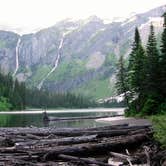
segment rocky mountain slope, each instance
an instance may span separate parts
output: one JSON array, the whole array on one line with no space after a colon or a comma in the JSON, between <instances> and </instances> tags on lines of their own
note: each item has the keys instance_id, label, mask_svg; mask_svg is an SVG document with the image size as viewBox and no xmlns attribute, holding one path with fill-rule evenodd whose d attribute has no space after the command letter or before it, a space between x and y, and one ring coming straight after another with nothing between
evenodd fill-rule
<instances>
[{"instance_id":1,"label":"rocky mountain slope","mask_svg":"<svg viewBox=\"0 0 166 166\"><path fill-rule=\"evenodd\" d=\"M85 20L71 21L73 20L65 20L58 22L55 26L45 29L33 34L20 35L12 32L0 31L0 60L1 70L7 73L10 72L21 81L25 81L29 87L34 87L47 89L58 92L64 92L68 91L77 93L81 93L98 99L102 97L107 97L112 95L116 92L114 86L115 78L116 64L119 56L123 55L127 58L130 51L133 36L135 27L138 26L141 32L142 39L146 41L150 22L154 24L158 37L161 33L162 29L162 20L161 16L165 11L165 7L163 6L149 11L145 13L135 15L122 22L114 22L107 24L99 18L93 16Z\"/></svg>"}]
</instances>

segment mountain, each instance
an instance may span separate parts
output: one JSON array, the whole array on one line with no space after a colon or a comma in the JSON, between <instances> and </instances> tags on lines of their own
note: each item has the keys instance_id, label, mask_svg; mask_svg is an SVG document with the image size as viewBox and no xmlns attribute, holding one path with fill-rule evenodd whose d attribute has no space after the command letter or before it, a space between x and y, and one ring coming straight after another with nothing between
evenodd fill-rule
<instances>
[{"instance_id":1,"label":"mountain","mask_svg":"<svg viewBox=\"0 0 166 166\"><path fill-rule=\"evenodd\" d=\"M57 23L55 26L41 30L35 33L20 36L19 34L7 31L0 31L0 63L1 69L6 73L10 72L21 81L26 81L27 86L41 88L59 92L64 92L71 91L69 92L79 93L90 96L96 99L112 96L115 92L115 87L114 89L116 66L117 60L121 54L127 58L130 51L132 41L134 32L136 26L140 29L141 33L142 39L146 41L150 23L153 22L157 35L160 36L162 29L162 24L163 24L161 16L165 11L165 7L161 6L145 13L137 14L130 17L123 21L116 21L106 24L103 20L95 16L92 16L85 20L74 21L67 19Z\"/></svg>"}]
</instances>

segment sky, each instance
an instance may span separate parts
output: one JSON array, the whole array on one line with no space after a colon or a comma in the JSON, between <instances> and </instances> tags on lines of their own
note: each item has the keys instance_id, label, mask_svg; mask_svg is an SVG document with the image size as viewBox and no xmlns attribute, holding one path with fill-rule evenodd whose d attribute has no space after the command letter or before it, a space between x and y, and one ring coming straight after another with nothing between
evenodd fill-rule
<instances>
[{"instance_id":1,"label":"sky","mask_svg":"<svg viewBox=\"0 0 166 166\"><path fill-rule=\"evenodd\" d=\"M115 17L126 17L133 13L141 13L162 5L166 5L166 0L0 0L0 28L7 28L16 30L24 33L28 33L33 31L39 29L45 28L53 25L57 22L64 19L68 18L79 19L84 19L92 15L96 15L101 18L106 19L111 19Z\"/></svg>"}]
</instances>

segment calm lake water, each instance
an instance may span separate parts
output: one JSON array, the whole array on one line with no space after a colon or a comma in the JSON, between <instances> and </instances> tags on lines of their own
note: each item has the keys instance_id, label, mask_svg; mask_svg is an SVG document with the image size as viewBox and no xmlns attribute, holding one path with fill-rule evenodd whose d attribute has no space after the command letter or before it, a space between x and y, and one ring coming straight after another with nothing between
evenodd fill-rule
<instances>
[{"instance_id":1,"label":"calm lake water","mask_svg":"<svg viewBox=\"0 0 166 166\"><path fill-rule=\"evenodd\" d=\"M43 127L49 126L60 127L92 127L103 126L108 125L108 123L98 122L95 121L95 119L80 120L64 121L54 121L47 123L44 124L43 119L43 111L39 110L29 110L31 111L11 112L6 112L4 113L0 112L0 127L26 127L30 126ZM67 110L51 110L47 111L48 115L52 117L72 117L91 116L101 116L110 115L121 114L123 113L123 109L106 109L102 108L104 109L87 109Z\"/></svg>"}]
</instances>

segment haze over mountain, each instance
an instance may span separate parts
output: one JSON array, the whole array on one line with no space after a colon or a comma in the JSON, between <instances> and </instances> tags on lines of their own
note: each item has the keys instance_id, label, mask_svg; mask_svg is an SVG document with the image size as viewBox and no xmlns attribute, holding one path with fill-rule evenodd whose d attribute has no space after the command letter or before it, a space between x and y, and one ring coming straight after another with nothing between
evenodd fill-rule
<instances>
[{"instance_id":1,"label":"haze over mountain","mask_svg":"<svg viewBox=\"0 0 166 166\"><path fill-rule=\"evenodd\" d=\"M47 29L44 29L32 34L20 35L16 33L7 31L0 31L0 63L2 70L6 73L10 72L21 81L25 81L29 87L35 87L58 92L70 92L79 93L90 96L97 99L111 96L115 94L115 87L114 89L115 80L116 64L120 55L124 55L127 59L130 50L135 28L137 26L140 30L142 39L146 41L149 29L149 26L152 22L159 37L161 35L163 22L161 16L165 11L165 7L161 6L144 13L134 15L122 21L117 20L110 23L106 23L101 19L95 16L87 18L89 19L73 21L69 19L64 20Z\"/></svg>"}]
</instances>

